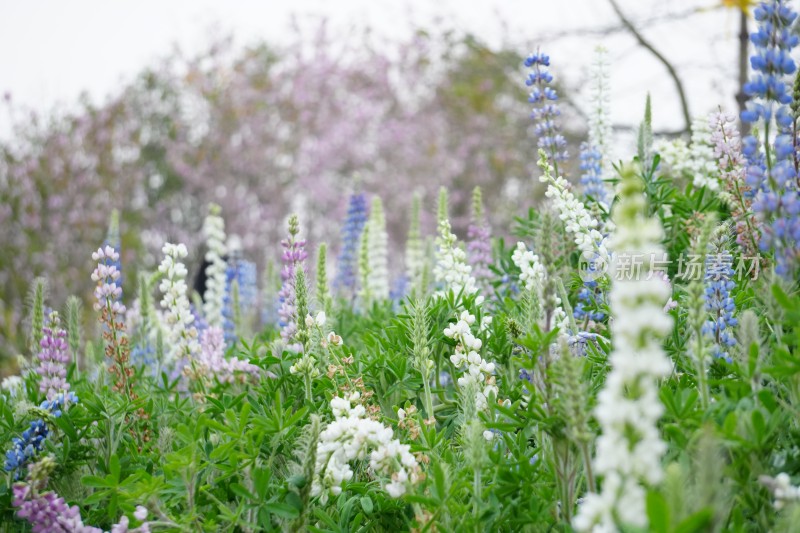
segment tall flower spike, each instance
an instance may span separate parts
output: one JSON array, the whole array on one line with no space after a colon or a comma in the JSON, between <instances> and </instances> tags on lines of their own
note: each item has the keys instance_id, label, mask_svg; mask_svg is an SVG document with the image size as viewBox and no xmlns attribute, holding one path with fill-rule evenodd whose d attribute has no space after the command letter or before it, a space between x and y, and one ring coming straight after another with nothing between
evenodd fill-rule
<instances>
[{"instance_id":1,"label":"tall flower spike","mask_svg":"<svg viewBox=\"0 0 800 533\"><path fill-rule=\"evenodd\" d=\"M712 191L718 191L720 187L720 173L718 164L715 158L715 148L710 139L711 133L710 127L707 119L698 117L692 121L691 130L691 135L689 170L692 176L693 183L696 188L705 187Z\"/></svg>"},{"instance_id":2,"label":"tall flower spike","mask_svg":"<svg viewBox=\"0 0 800 533\"><path fill-rule=\"evenodd\" d=\"M753 209L764 222L761 249L775 249L777 273L791 277L800 256L800 196L798 190L795 122L790 105L792 96L787 77L796 71L796 65L790 53L800 40L790 29L797 15L784 0L772 0L760 4L753 12L759 28L749 38L755 46L755 54L750 58L754 74L743 89L751 99L741 117L744 122L763 122L763 140L766 151L763 161L758 155L758 141L751 135L743 140L744 154L749 160L747 170L747 183L755 193ZM771 129L774 120L777 131L774 140Z\"/></svg>"},{"instance_id":3,"label":"tall flower spike","mask_svg":"<svg viewBox=\"0 0 800 533\"><path fill-rule=\"evenodd\" d=\"M256 264L241 257L241 251L231 253L226 270L226 277L225 296L223 300L223 326L226 344L233 345L242 333L244 319L242 314L253 310L256 304L258 289L256 279Z\"/></svg>"},{"instance_id":4,"label":"tall flower spike","mask_svg":"<svg viewBox=\"0 0 800 533\"><path fill-rule=\"evenodd\" d=\"M342 295L351 299L357 291L358 278L357 273L361 234L367 221L368 213L366 197L362 192L350 196L349 204L346 217L342 229L342 246L338 257L337 274L334 283L334 288Z\"/></svg>"},{"instance_id":5,"label":"tall flower spike","mask_svg":"<svg viewBox=\"0 0 800 533\"><path fill-rule=\"evenodd\" d=\"M752 196L749 188L745 182L745 167L747 163L742 153L742 141L736 125L736 116L721 110L711 114L709 118L709 126L711 130L711 143L714 147L714 155L718 160L720 172L720 177L726 200L730 207L732 216L736 224L736 242L741 247L743 255L747 257L755 257L758 252L758 243L760 236L758 229L758 222L752 211Z\"/></svg>"},{"instance_id":6,"label":"tall flower spike","mask_svg":"<svg viewBox=\"0 0 800 533\"><path fill-rule=\"evenodd\" d=\"M61 328L60 319L58 313L54 311L48 316L48 323L43 329L43 336L40 343L41 349L38 356L39 360L39 365L37 372L41 377L39 385L40 391L46 394L47 400L52 400L60 393L65 393L69 391L71 385L66 381L67 367L70 359L67 348L66 331Z\"/></svg>"},{"instance_id":7,"label":"tall flower spike","mask_svg":"<svg viewBox=\"0 0 800 533\"><path fill-rule=\"evenodd\" d=\"M708 319L703 328L703 332L710 340L712 344L712 354L729 362L733 361L727 350L736 344L733 328L738 324L737 319L733 316L736 310L734 301L729 292L735 288L733 262L733 258L728 249L728 224L722 224L716 231L709 244L708 254L706 258L705 291L705 308L709 315Z\"/></svg>"},{"instance_id":8,"label":"tall flower spike","mask_svg":"<svg viewBox=\"0 0 800 533\"><path fill-rule=\"evenodd\" d=\"M608 177L611 158L612 132L609 108L610 104L609 75L606 60L607 51L599 46L596 50L592 71L592 93L590 98L591 108L589 115L589 123L588 142L581 144L580 167L583 172L581 180L586 195L591 197L605 209L609 206L611 198L609 188L604 180Z\"/></svg>"},{"instance_id":9,"label":"tall flower spike","mask_svg":"<svg viewBox=\"0 0 800 533\"><path fill-rule=\"evenodd\" d=\"M281 273L282 287L279 293L279 324L281 328L281 335L288 348L297 351L301 348L296 344L290 344L294 338L298 327L298 319L296 307L296 292L295 281L297 269L305 269L305 261L307 257L307 253L305 249L306 241L298 238L300 230L298 215L291 215L288 224L289 237L281 242L283 249L282 259L284 264Z\"/></svg>"},{"instance_id":10,"label":"tall flower spike","mask_svg":"<svg viewBox=\"0 0 800 533\"><path fill-rule=\"evenodd\" d=\"M388 249L388 237L382 201L379 197L373 198L369 220L369 232L367 240L370 275L367 280L368 291L372 298L378 301L383 301L389 298Z\"/></svg>"},{"instance_id":11,"label":"tall flower spike","mask_svg":"<svg viewBox=\"0 0 800 533\"><path fill-rule=\"evenodd\" d=\"M462 248L458 246L457 237L452 233L449 221L445 218L439 222L439 235L436 240L437 250L437 262L433 271L434 279L439 287L437 295L442 296L451 289L457 296L461 291L466 297L479 291L472 273L472 269L467 262L466 254Z\"/></svg>"},{"instance_id":12,"label":"tall flower spike","mask_svg":"<svg viewBox=\"0 0 800 533\"><path fill-rule=\"evenodd\" d=\"M224 258L226 253L224 221L221 215L221 208L215 204L210 204L208 214L203 223L203 233L206 239L207 251L205 257L209 264L206 270L206 287L203 306L205 318L209 326L223 327L223 310L226 282L226 262Z\"/></svg>"},{"instance_id":13,"label":"tall flower spike","mask_svg":"<svg viewBox=\"0 0 800 533\"><path fill-rule=\"evenodd\" d=\"M406 275L413 291L420 291L421 289L423 271L426 263L425 254L425 249L421 234L421 195L417 192L413 196L408 235L406 243L405 261Z\"/></svg>"},{"instance_id":14,"label":"tall flower spike","mask_svg":"<svg viewBox=\"0 0 800 533\"><path fill-rule=\"evenodd\" d=\"M115 389L131 399L136 397L133 388L132 380L134 373L130 365L130 352L124 324L120 321L126 310L125 306L120 301L122 290L117 284L120 274L116 264L119 260L119 254L110 246L96 250L92 255L92 259L97 261L97 265L90 278L97 283L95 290L96 302L93 309L102 312L99 320L106 327L103 335L106 342L105 352L107 357L111 360L110 373L115 376Z\"/></svg>"},{"instance_id":15,"label":"tall flower spike","mask_svg":"<svg viewBox=\"0 0 800 533\"><path fill-rule=\"evenodd\" d=\"M488 292L491 273L489 266L493 264L490 228L484 212L482 194L480 187L475 187L473 191L471 217L467 232L467 251L468 261L472 268L472 273L478 286L485 294Z\"/></svg>"},{"instance_id":16,"label":"tall flower spike","mask_svg":"<svg viewBox=\"0 0 800 533\"><path fill-rule=\"evenodd\" d=\"M657 218L649 218L640 178L629 167L622 170L621 198L613 213L617 228L610 244L615 251L611 271L615 274L609 297L611 310L614 316L611 326L614 346L609 358L611 368L602 391L598 394L598 405L595 414L603 434L598 438L594 462L595 472L604 478L601 491L587 495L573 524L578 531L617 531L622 524L647 529L648 522L645 507L646 486L660 482L663 473L660 459L667 449L658 432L657 423L663 411L658 395L657 380L669 374L673 367L661 346L661 339L671 331L672 319L662 310L669 296L669 287L645 264L640 272L628 273L631 257L653 257L664 260L665 253L661 245L663 231Z\"/></svg>"},{"instance_id":17,"label":"tall flower spike","mask_svg":"<svg viewBox=\"0 0 800 533\"><path fill-rule=\"evenodd\" d=\"M189 254L185 244L177 244L165 243L161 250L164 256L158 270L163 276L158 290L163 294L160 304L164 312L163 319L165 323L164 329L168 343L168 350L165 354L167 363L184 358L189 362L199 353L198 333L194 324L195 318L191 311L187 293L187 286L185 281L187 270L182 261Z\"/></svg>"},{"instance_id":18,"label":"tall flower spike","mask_svg":"<svg viewBox=\"0 0 800 533\"><path fill-rule=\"evenodd\" d=\"M558 98L556 91L551 86L554 76L549 72L550 60L548 55L538 51L528 56L524 62L525 66L531 69L525 84L531 88L528 101L534 106L531 115L535 125L534 131L538 138L538 147L544 150L556 169L558 168L558 162L566 160L567 156L565 139L561 133L557 120L560 115L560 111L556 102Z\"/></svg>"},{"instance_id":19,"label":"tall flower spike","mask_svg":"<svg viewBox=\"0 0 800 533\"><path fill-rule=\"evenodd\" d=\"M569 183L562 177L554 174L554 168L548 163L546 152L540 148L539 153L540 157L538 163L543 172L540 181L549 184L545 196L551 199L559 213L559 218L564 222L566 230L573 235L575 243L582 255L582 259L588 262L590 267L600 269L609 263L609 253L606 243L607 238L598 231L599 222L573 194ZM607 223L607 229L612 230L614 225Z\"/></svg>"}]
</instances>

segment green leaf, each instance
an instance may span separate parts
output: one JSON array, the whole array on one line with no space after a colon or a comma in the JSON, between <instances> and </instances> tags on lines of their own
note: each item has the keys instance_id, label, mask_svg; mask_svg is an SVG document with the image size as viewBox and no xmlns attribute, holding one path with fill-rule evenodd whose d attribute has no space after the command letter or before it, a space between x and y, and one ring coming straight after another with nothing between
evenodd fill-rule
<instances>
[{"instance_id":1,"label":"green leaf","mask_svg":"<svg viewBox=\"0 0 800 533\"><path fill-rule=\"evenodd\" d=\"M780 306L787 310L791 310L795 308L789 298L779 285L773 284L771 288L773 296Z\"/></svg>"},{"instance_id":2,"label":"green leaf","mask_svg":"<svg viewBox=\"0 0 800 533\"><path fill-rule=\"evenodd\" d=\"M264 503L264 507L271 513L281 518L286 519L293 519L300 515L299 514L298 510L294 507L288 504L277 502Z\"/></svg>"},{"instance_id":3,"label":"green leaf","mask_svg":"<svg viewBox=\"0 0 800 533\"><path fill-rule=\"evenodd\" d=\"M373 509L373 503L370 497L368 496L363 496L360 501L362 509L363 509L364 513L368 515L372 513Z\"/></svg>"},{"instance_id":4,"label":"green leaf","mask_svg":"<svg viewBox=\"0 0 800 533\"><path fill-rule=\"evenodd\" d=\"M238 483L232 483L230 486L231 491L235 494L239 496L253 501L257 500L256 496L245 487Z\"/></svg>"},{"instance_id":5,"label":"green leaf","mask_svg":"<svg viewBox=\"0 0 800 533\"><path fill-rule=\"evenodd\" d=\"M654 533L668 533L671 528L670 510L664 496L656 492L648 492L646 502L647 513L650 526L650 531Z\"/></svg>"},{"instance_id":6,"label":"green leaf","mask_svg":"<svg viewBox=\"0 0 800 533\"><path fill-rule=\"evenodd\" d=\"M711 524L713 517L713 509L705 508L682 521L675 529L675 533L697 533L706 531Z\"/></svg>"}]
</instances>

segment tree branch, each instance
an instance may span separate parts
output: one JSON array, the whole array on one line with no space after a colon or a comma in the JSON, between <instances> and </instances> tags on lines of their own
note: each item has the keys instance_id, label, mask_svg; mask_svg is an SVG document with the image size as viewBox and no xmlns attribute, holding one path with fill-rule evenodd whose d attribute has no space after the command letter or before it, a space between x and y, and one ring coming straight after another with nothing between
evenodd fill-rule
<instances>
[{"instance_id":1,"label":"tree branch","mask_svg":"<svg viewBox=\"0 0 800 533\"><path fill-rule=\"evenodd\" d=\"M650 52L664 65L675 84L680 101L685 124L685 131L689 131L691 126L691 116L689 110L688 103L682 82L679 77L676 70L670 62L648 41L643 36L623 13L615 0L609 0L612 7L622 23L638 42L642 46Z\"/></svg>"}]
</instances>

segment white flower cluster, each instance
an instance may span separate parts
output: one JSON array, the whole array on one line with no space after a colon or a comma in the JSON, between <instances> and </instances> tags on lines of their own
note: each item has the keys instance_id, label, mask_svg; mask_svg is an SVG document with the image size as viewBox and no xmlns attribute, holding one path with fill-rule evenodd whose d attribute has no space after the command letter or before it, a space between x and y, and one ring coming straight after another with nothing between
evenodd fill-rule
<instances>
[{"instance_id":1,"label":"white flower cluster","mask_svg":"<svg viewBox=\"0 0 800 533\"><path fill-rule=\"evenodd\" d=\"M662 310L672 291L658 276L650 276L645 274L632 279L616 275L609 294L610 308L614 317L611 327L614 346L609 358L611 368L603 389L599 394L595 415L603 433L598 439L594 463L595 471L604 478L601 493L587 495L573 524L578 531L618 531L620 523L641 528L647 528L644 485L656 485L663 477L661 458L667 446L661 439L656 425L664 409L659 400L657 380L669 374L673 368L661 345L661 339L671 331L672 319ZM617 229L610 244L616 254L643 253L659 256L665 254L660 244L663 231L657 218L646 218L646 202L640 190L640 179L629 170L622 175L622 198L614 212ZM615 262L612 266L613 271L624 266Z\"/></svg>"},{"instance_id":2,"label":"white flower cluster","mask_svg":"<svg viewBox=\"0 0 800 533\"><path fill-rule=\"evenodd\" d=\"M697 118L692 121L692 133L689 145L681 138L671 140L659 139L653 149L661 155L660 170L661 175L686 176L691 177L693 183L696 188L705 187L713 191L719 191L719 179L720 173L715 148L712 142L712 133L707 119Z\"/></svg>"},{"instance_id":3,"label":"white flower cluster","mask_svg":"<svg viewBox=\"0 0 800 533\"><path fill-rule=\"evenodd\" d=\"M478 291L475 279L472 275L472 267L468 264L465 251L457 245L457 237L452 233L450 223L446 218L439 222L439 235L436 240L437 249L436 254L436 264L433 270L435 283L442 285L441 289L436 294L442 297L447 291L451 290L456 294L463 292L464 296L472 295ZM479 304L483 301L483 297L479 296Z\"/></svg>"},{"instance_id":4,"label":"white flower cluster","mask_svg":"<svg viewBox=\"0 0 800 533\"><path fill-rule=\"evenodd\" d=\"M383 487L391 497L396 498L404 495L409 485L419 481L419 469L416 459L410 452L410 447L393 438L393 431L376 420L366 418L366 408L359 402L360 394L356 391L346 398L334 397L331 401L331 408L335 419L321 432L318 444L312 495L320 497L321 501L326 502L329 494L338 495L342 492L342 483L351 479L355 475L348 462L358 459L370 459L369 468L375 473L382 474L392 480Z\"/></svg>"},{"instance_id":5,"label":"white flower cluster","mask_svg":"<svg viewBox=\"0 0 800 533\"><path fill-rule=\"evenodd\" d=\"M475 404L477 410L485 410L488 406L488 400L491 394L498 395L498 390L496 383L496 379L494 375L495 367L494 363L486 362L479 353L483 342L472 334L471 327L477 319L467 311L463 311L458 318L457 322L451 323L444 330L444 335L449 338L454 339L457 343L454 354L450 356L451 362L459 369L466 367L466 372L457 381L458 385L463 388L468 387L471 383L476 385ZM485 317L481 324L481 329L485 329L491 321L489 317Z\"/></svg>"},{"instance_id":6,"label":"white flower cluster","mask_svg":"<svg viewBox=\"0 0 800 533\"><path fill-rule=\"evenodd\" d=\"M203 225L203 233L206 239L207 249L205 257L209 264L206 270L206 288L204 296L203 312L209 326L223 327L223 310L226 286L226 263L223 257L226 255L224 221L220 214L220 207L212 204Z\"/></svg>"},{"instance_id":7,"label":"white flower cluster","mask_svg":"<svg viewBox=\"0 0 800 533\"><path fill-rule=\"evenodd\" d=\"M16 398L20 393L24 391L24 380L19 376L15 375L13 376L9 376L3 379L0 383L0 391L6 392L11 399Z\"/></svg>"},{"instance_id":8,"label":"white flower cluster","mask_svg":"<svg viewBox=\"0 0 800 533\"><path fill-rule=\"evenodd\" d=\"M686 141L681 138L670 139L664 138L660 138L655 141L653 150L660 155L660 160L658 170L659 175L669 175L682 176L688 171L690 155L689 147Z\"/></svg>"},{"instance_id":9,"label":"white flower cluster","mask_svg":"<svg viewBox=\"0 0 800 533\"><path fill-rule=\"evenodd\" d=\"M532 292L541 303L547 278L547 273L538 256L531 251L528 250L524 243L518 242L512 256L512 262L521 270L520 281L526 290ZM554 296L555 307L551 317L550 324L547 325L550 330L558 327L561 333L566 335L568 331L569 319L566 313L560 305L561 301L558 296Z\"/></svg>"},{"instance_id":10,"label":"white flower cluster","mask_svg":"<svg viewBox=\"0 0 800 533\"><path fill-rule=\"evenodd\" d=\"M584 258L591 259L604 265L609 263L609 252L607 248L606 238L598 231L599 221L586 208L584 204L571 192L569 183L561 176L552 177L553 169L545 157L540 159L539 163L543 170L540 181L549 184L545 196L551 199L559 213L559 217L565 224L566 231L572 234L576 245ZM605 229L613 231L613 224L607 223Z\"/></svg>"},{"instance_id":11,"label":"white flower cluster","mask_svg":"<svg viewBox=\"0 0 800 533\"><path fill-rule=\"evenodd\" d=\"M198 332L193 324L195 319L191 311L187 294L188 289L185 280L188 271L182 261L189 254L186 247L183 243L177 244L165 243L162 249L164 257L158 269L164 276L159 285L159 289L163 295L160 304L164 311L162 318L169 348L166 354L167 361L173 361L177 358L184 357L193 358L199 351Z\"/></svg>"},{"instance_id":12,"label":"white flower cluster","mask_svg":"<svg viewBox=\"0 0 800 533\"><path fill-rule=\"evenodd\" d=\"M767 476L762 476L758 479L772 492L774 499L773 505L776 510L780 510L784 508L787 503L796 502L800 501L800 487L791 484L791 480L788 474L781 472L774 478Z\"/></svg>"},{"instance_id":13,"label":"white flower cluster","mask_svg":"<svg viewBox=\"0 0 800 533\"><path fill-rule=\"evenodd\" d=\"M520 281L527 291L534 292L540 299L543 292L546 275L545 269L537 255L527 249L526 245L522 242L518 242L512 256L513 263L521 270Z\"/></svg>"},{"instance_id":14,"label":"white flower cluster","mask_svg":"<svg viewBox=\"0 0 800 533\"><path fill-rule=\"evenodd\" d=\"M601 177L606 178L610 168L609 163L612 159L611 150L613 143L613 133L610 115L610 107L609 68L606 60L607 50L602 47L597 47L595 51L595 59L592 66L592 93L589 100L592 105L589 115L589 144L602 154L601 165Z\"/></svg>"},{"instance_id":15,"label":"white flower cluster","mask_svg":"<svg viewBox=\"0 0 800 533\"><path fill-rule=\"evenodd\" d=\"M374 300L381 301L389 299L390 291L388 269L388 237L383 207L380 198L374 197L368 221L369 230L366 235L367 239L369 274L366 280L366 291Z\"/></svg>"},{"instance_id":16,"label":"white flower cluster","mask_svg":"<svg viewBox=\"0 0 800 533\"><path fill-rule=\"evenodd\" d=\"M92 253L92 259L98 263L94 271L92 272L91 279L97 283L94 294L97 301L92 305L96 312L108 306L110 312L121 315L125 314L126 308L120 301L122 294L122 288L117 285L121 274L116 264L120 257L118 252L110 246L106 245L104 248L100 248L95 252Z\"/></svg>"},{"instance_id":17,"label":"white flower cluster","mask_svg":"<svg viewBox=\"0 0 800 533\"><path fill-rule=\"evenodd\" d=\"M694 186L699 188L704 186L713 191L718 191L720 187L719 178L720 173L714 147L711 143L711 130L707 119L697 117L692 122L691 131L690 158L688 164L688 170L692 176Z\"/></svg>"}]
</instances>

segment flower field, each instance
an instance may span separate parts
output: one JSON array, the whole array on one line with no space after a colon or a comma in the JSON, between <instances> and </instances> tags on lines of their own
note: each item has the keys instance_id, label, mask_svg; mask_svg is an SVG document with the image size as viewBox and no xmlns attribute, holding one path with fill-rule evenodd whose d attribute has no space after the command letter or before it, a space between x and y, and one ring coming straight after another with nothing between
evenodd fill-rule
<instances>
[{"instance_id":1,"label":"flower field","mask_svg":"<svg viewBox=\"0 0 800 533\"><path fill-rule=\"evenodd\" d=\"M536 49L518 67L531 118L521 133L500 105L464 120L478 133L462 138L446 132L442 99L415 115L400 112L402 100L344 121L336 109L320 109L342 123L299 150L297 160L280 155L282 112L311 129L320 125L302 111L314 96L285 94L311 71L278 69L282 85L242 79L246 67L228 74L246 98L227 102L210 71L191 71L197 99L222 100L236 115L208 119L224 131L199 133L175 122L158 130L132 120L145 103L111 109L127 118L106 130L93 114L68 131L37 137L40 150L7 150L0 171L0 220L15 221L3 243L4 324L0 329L0 369L0 447L4 452L0 500L0 533L20 532L503 531L656 532L660 533L800 531L800 136L800 72L797 67L797 14L791 1L771 0L756 6L746 110L740 115L721 109L695 120L687 138L655 135L649 96L632 149L619 155L607 102L612 88L605 50L596 50L587 136L572 155L557 85L558 59ZM408 166L449 173L435 195L393 176L381 190L374 178L356 179L344 193L316 161L339 158L352 174L379 158L378 174L405 165L415 140L427 146L440 133L456 155L437 150ZM508 215L509 205L484 196L495 184L489 168L518 169L518 159L545 196ZM228 143L242 149L239 173L274 164L274 181L240 181L240 192L204 197L226 165L219 154ZM314 68L352 83L349 94L378 93L393 84L316 57ZM115 191L138 203L137 181L158 182L137 207L112 209L108 176L137 175ZM320 187L311 207L287 212L290 166L300 166L293 193ZM372 126L374 116L384 127L374 145L344 155L343 141ZM85 135L111 147L61 166L54 152L71 153ZM69 246L69 229L80 222L106 233L80 258L80 240ZM79 182L92 202L87 221L65 213L77 195L67 184ZM31 264L25 304L17 287L26 264ZM63 189L45 196L48 171ZM134 137L140 145L141 159L128 157ZM34 239L37 226L59 246ZM399 220L405 226L402 240L389 233ZM260 152L242 131L267 143ZM255 86L271 96L263 109ZM273 195L282 207L262 208ZM409 69L427 68L410 58ZM510 136L518 146L500 146Z\"/></svg>"}]
</instances>

